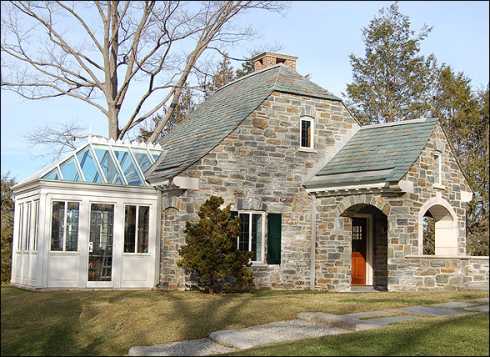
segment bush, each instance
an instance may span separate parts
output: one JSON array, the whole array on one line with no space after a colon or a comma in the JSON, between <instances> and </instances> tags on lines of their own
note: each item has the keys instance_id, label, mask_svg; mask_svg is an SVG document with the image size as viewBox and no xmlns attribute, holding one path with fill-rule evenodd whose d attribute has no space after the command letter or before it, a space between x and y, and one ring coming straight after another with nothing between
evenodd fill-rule
<instances>
[{"instance_id":1,"label":"bush","mask_svg":"<svg viewBox=\"0 0 490 357\"><path fill-rule=\"evenodd\" d=\"M221 197L212 196L200 207L198 223L187 222L185 231L186 235L186 245L179 249L180 259L178 263L195 282L199 290L209 293L246 291L251 289L253 282L253 275L250 267L252 254L248 252L238 251L236 241L239 231L239 219L232 216L229 205L223 209L219 209L224 201Z\"/></svg>"},{"instance_id":2,"label":"bush","mask_svg":"<svg viewBox=\"0 0 490 357\"><path fill-rule=\"evenodd\" d=\"M15 183L13 179L7 174L1 176L1 283L10 282L11 268L12 243L13 235L14 209L14 202L12 196L12 187Z\"/></svg>"}]
</instances>

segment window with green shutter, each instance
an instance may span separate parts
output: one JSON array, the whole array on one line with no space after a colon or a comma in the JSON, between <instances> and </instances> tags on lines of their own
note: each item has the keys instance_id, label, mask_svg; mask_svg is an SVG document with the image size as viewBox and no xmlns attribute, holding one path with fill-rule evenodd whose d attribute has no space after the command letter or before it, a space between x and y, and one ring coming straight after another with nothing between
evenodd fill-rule
<instances>
[{"instance_id":1,"label":"window with green shutter","mask_svg":"<svg viewBox=\"0 0 490 357\"><path fill-rule=\"evenodd\" d=\"M281 264L281 240L282 222L282 218L281 214L274 213L270 213L267 215L268 227L268 233L267 248L268 246L267 255L267 264Z\"/></svg>"}]
</instances>

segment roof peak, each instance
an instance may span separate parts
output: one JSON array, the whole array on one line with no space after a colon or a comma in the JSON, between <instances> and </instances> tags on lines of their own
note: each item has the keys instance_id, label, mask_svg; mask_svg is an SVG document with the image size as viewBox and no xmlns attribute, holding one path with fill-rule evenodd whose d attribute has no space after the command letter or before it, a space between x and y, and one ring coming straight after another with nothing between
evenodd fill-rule
<instances>
[{"instance_id":1,"label":"roof peak","mask_svg":"<svg viewBox=\"0 0 490 357\"><path fill-rule=\"evenodd\" d=\"M276 64L278 65L271 66L260 70L254 71L246 75L232 81L224 85L216 90L213 94L218 92L227 87L238 82L251 77L258 74L277 68L282 67L287 67L283 64Z\"/></svg>"},{"instance_id":2,"label":"roof peak","mask_svg":"<svg viewBox=\"0 0 490 357\"><path fill-rule=\"evenodd\" d=\"M361 130L365 129L378 128L394 126L398 126L408 124L419 123L436 121L438 119L432 118L419 118L417 119L412 119L400 121L392 123L383 123L366 125L361 127Z\"/></svg>"}]
</instances>

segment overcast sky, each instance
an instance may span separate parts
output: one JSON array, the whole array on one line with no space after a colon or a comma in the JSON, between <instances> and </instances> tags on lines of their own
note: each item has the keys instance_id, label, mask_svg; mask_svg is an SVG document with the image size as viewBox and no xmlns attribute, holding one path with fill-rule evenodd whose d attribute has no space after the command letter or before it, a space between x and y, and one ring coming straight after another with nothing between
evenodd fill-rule
<instances>
[{"instance_id":1,"label":"overcast sky","mask_svg":"<svg viewBox=\"0 0 490 357\"><path fill-rule=\"evenodd\" d=\"M289 4L288 8L282 15L254 13L240 17L240 23L254 25L258 34L257 38L229 50L231 56L245 56L251 49L276 44L281 45L281 52L299 57L297 71L302 74L310 74L313 81L339 96L345 91L346 85L353 78L348 57L350 53L363 54L361 28L367 25L381 7L391 4L387 2L299 2ZM423 50L425 54L434 53L440 63L447 63L458 71L464 71L472 81L474 88L484 88L489 80L489 14L488 2L400 2L401 12L411 17L415 29L419 29L425 24L433 27L432 33L424 43ZM100 113L74 99L52 99L45 101L28 101L2 90L1 97L1 173L10 172L17 180L21 180L48 163L29 147L24 137L26 133L41 125L61 123L68 121L79 121L82 126L90 128L93 133L106 135L106 125Z\"/></svg>"}]
</instances>

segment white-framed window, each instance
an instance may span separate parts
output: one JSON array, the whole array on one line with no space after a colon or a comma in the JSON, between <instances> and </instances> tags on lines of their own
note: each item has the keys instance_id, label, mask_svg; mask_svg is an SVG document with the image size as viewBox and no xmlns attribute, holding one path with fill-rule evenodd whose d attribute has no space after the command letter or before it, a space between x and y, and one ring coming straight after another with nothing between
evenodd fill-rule
<instances>
[{"instance_id":1,"label":"white-framed window","mask_svg":"<svg viewBox=\"0 0 490 357\"><path fill-rule=\"evenodd\" d=\"M24 239L23 250L25 251L29 251L30 249L30 242L31 234L30 236L31 230L31 214L32 204L31 202L27 202L26 204L25 202L25 220Z\"/></svg>"},{"instance_id":2,"label":"white-framed window","mask_svg":"<svg viewBox=\"0 0 490 357\"><path fill-rule=\"evenodd\" d=\"M78 249L79 213L79 202L61 201L52 201L51 244L50 251L77 251Z\"/></svg>"},{"instance_id":3,"label":"white-framed window","mask_svg":"<svg viewBox=\"0 0 490 357\"><path fill-rule=\"evenodd\" d=\"M150 207L141 205L125 205L125 223L124 246L124 253L148 253L149 227L149 221Z\"/></svg>"},{"instance_id":4,"label":"white-framed window","mask_svg":"<svg viewBox=\"0 0 490 357\"><path fill-rule=\"evenodd\" d=\"M33 238L32 249L33 251L37 251L38 244L38 240L39 220L39 200L35 200L37 201L34 201L34 214L33 221L34 219L33 228Z\"/></svg>"},{"instance_id":5,"label":"white-framed window","mask_svg":"<svg viewBox=\"0 0 490 357\"><path fill-rule=\"evenodd\" d=\"M437 151L434 155L434 169L433 167L434 175L434 184L440 186L442 185L442 153Z\"/></svg>"},{"instance_id":6,"label":"white-framed window","mask_svg":"<svg viewBox=\"0 0 490 357\"><path fill-rule=\"evenodd\" d=\"M305 149L314 149L314 119L311 117L301 117L300 120L300 148Z\"/></svg>"},{"instance_id":7,"label":"white-framed window","mask_svg":"<svg viewBox=\"0 0 490 357\"><path fill-rule=\"evenodd\" d=\"M239 211L238 216L240 220L240 230L239 235L237 238L237 247L239 250L252 252L254 253L253 262L264 262L265 224L265 212L245 211Z\"/></svg>"},{"instance_id":8,"label":"white-framed window","mask_svg":"<svg viewBox=\"0 0 490 357\"><path fill-rule=\"evenodd\" d=\"M23 221L24 219L24 204L20 202L19 207L18 227L17 240L17 249L18 251L22 251L22 246L24 238L24 228L25 226Z\"/></svg>"}]
</instances>

